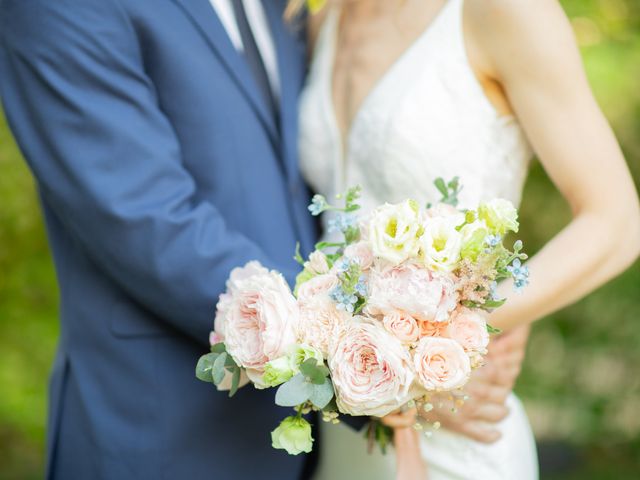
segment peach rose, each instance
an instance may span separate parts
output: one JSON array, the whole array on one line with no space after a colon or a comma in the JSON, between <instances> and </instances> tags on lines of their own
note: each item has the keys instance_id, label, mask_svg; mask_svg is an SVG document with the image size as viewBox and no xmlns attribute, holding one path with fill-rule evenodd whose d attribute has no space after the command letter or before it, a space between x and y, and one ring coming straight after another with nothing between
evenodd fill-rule
<instances>
[{"instance_id":1,"label":"peach rose","mask_svg":"<svg viewBox=\"0 0 640 480\"><path fill-rule=\"evenodd\" d=\"M420 337L428 336L435 337L440 337L447 336L447 331L449 326L449 322L445 322L419 321L418 324L420 332Z\"/></svg>"},{"instance_id":2,"label":"peach rose","mask_svg":"<svg viewBox=\"0 0 640 480\"><path fill-rule=\"evenodd\" d=\"M414 318L403 312L397 311L386 314L383 319L383 324L385 328L402 342L406 344L414 343L418 340L420 332L418 324Z\"/></svg>"},{"instance_id":3,"label":"peach rose","mask_svg":"<svg viewBox=\"0 0 640 480\"><path fill-rule=\"evenodd\" d=\"M329 266L327 260L326 255L320 251L317 250L310 254L308 262L306 262L304 266L308 269L315 274L324 274L329 272Z\"/></svg>"},{"instance_id":4,"label":"peach rose","mask_svg":"<svg viewBox=\"0 0 640 480\"><path fill-rule=\"evenodd\" d=\"M450 275L433 273L421 265L414 263L405 263L398 266L381 265L370 272L369 283L369 298L365 311L371 315L383 315L401 310L419 321L447 321L458 302L458 296L453 279Z\"/></svg>"},{"instance_id":5,"label":"peach rose","mask_svg":"<svg viewBox=\"0 0 640 480\"><path fill-rule=\"evenodd\" d=\"M489 341L489 335L484 317L479 313L470 309L461 308L454 316L448 327L448 337L458 342L468 354L486 354Z\"/></svg>"},{"instance_id":6,"label":"peach rose","mask_svg":"<svg viewBox=\"0 0 640 480\"><path fill-rule=\"evenodd\" d=\"M413 353L414 366L419 383L428 391L449 391L460 388L467 383L471 370L470 359L458 342L447 338L431 337L422 337Z\"/></svg>"},{"instance_id":7,"label":"peach rose","mask_svg":"<svg viewBox=\"0 0 640 480\"><path fill-rule=\"evenodd\" d=\"M215 331L223 337L228 352L241 367L261 371L265 363L284 354L287 348L296 341L296 328L299 313L297 304L284 278L278 273L268 271L261 267L256 269L257 262L251 262L246 267L233 270L228 283L228 292L222 295L218 303L215 325Z\"/></svg>"},{"instance_id":8,"label":"peach rose","mask_svg":"<svg viewBox=\"0 0 640 480\"><path fill-rule=\"evenodd\" d=\"M410 391L414 378L409 353L399 340L384 329L381 325L369 323L359 316L356 321L348 326L339 340L333 353L329 358L329 367L331 371L333 384L336 392L337 406L341 412L358 416L362 415L383 416L398 408L411 399Z\"/></svg>"}]
</instances>

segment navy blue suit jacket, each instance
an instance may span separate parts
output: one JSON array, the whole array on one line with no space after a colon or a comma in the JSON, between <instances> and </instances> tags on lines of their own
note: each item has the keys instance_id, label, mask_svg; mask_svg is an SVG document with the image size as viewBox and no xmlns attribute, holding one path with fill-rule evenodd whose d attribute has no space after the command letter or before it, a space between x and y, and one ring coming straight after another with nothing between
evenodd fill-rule
<instances>
[{"instance_id":1,"label":"navy blue suit jacket","mask_svg":"<svg viewBox=\"0 0 640 480\"><path fill-rule=\"evenodd\" d=\"M281 124L276 126L243 59L235 50L208 0L0 0L0 93L9 124L37 180L61 289L61 335L50 387L48 477L60 479L296 479L300 473L305 456L292 457L271 448L269 433L287 412L273 405L273 393L244 388L232 399L194 378L194 365L206 349L216 302L231 269L254 258L292 279L297 269L292 257L297 239L307 253L316 238L315 226L306 209L309 195L297 168L297 97L304 78L304 45L300 34L281 20L285 0L263 0L277 51L281 84Z\"/></svg>"}]
</instances>

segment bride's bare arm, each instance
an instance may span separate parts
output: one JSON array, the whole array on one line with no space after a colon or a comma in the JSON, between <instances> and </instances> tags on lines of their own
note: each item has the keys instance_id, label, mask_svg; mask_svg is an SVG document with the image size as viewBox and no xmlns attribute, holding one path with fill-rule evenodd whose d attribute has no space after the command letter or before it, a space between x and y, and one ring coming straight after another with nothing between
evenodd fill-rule
<instances>
[{"instance_id":1,"label":"bride's bare arm","mask_svg":"<svg viewBox=\"0 0 640 480\"><path fill-rule=\"evenodd\" d=\"M528 262L531 273L531 283L522 295L512 295L510 285L501 285L502 292L510 300L492 315L491 323L505 330L531 322L576 301L625 269L637 258L640 251L640 212L636 191L621 151L613 133L591 92L569 22L556 0L469 0L467 8L467 22L474 45L475 60L483 74L496 80L503 88L510 105L521 123L547 173L569 204L573 213L573 220Z\"/></svg>"}]
</instances>

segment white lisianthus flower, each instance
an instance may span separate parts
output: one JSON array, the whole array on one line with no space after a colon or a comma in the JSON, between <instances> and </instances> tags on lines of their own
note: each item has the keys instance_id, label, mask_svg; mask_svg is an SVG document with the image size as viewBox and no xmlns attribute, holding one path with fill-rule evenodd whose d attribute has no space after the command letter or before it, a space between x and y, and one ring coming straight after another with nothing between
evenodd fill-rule
<instances>
[{"instance_id":1,"label":"white lisianthus flower","mask_svg":"<svg viewBox=\"0 0 640 480\"><path fill-rule=\"evenodd\" d=\"M492 234L503 235L509 231L517 232L519 227L517 210L510 201L503 199L494 199L480 205L478 209L478 215L480 219L485 221Z\"/></svg>"},{"instance_id":2,"label":"white lisianthus flower","mask_svg":"<svg viewBox=\"0 0 640 480\"><path fill-rule=\"evenodd\" d=\"M485 246L485 240L490 232L484 220L478 220L465 225L460 231L462 236L461 253L461 257L464 259L468 259L475 261L480 253L482 253Z\"/></svg>"},{"instance_id":3,"label":"white lisianthus flower","mask_svg":"<svg viewBox=\"0 0 640 480\"><path fill-rule=\"evenodd\" d=\"M425 225L424 232L420 240L422 257L427 267L435 271L440 271L449 272L454 270L459 260L462 246L462 234L455 228L459 224L456 217L437 217L427 220Z\"/></svg>"},{"instance_id":4,"label":"white lisianthus flower","mask_svg":"<svg viewBox=\"0 0 640 480\"><path fill-rule=\"evenodd\" d=\"M268 387L274 387L286 382L290 379L297 373L297 369L295 365L293 365L288 356L284 356L267 362L264 367L263 384Z\"/></svg>"},{"instance_id":5,"label":"white lisianthus flower","mask_svg":"<svg viewBox=\"0 0 640 480\"><path fill-rule=\"evenodd\" d=\"M410 199L398 204L386 204L376 209L371 216L368 227L369 240L374 256L385 259L397 265L411 257L416 256L419 250L418 239L422 232L422 226L419 220L419 208L418 203Z\"/></svg>"},{"instance_id":6,"label":"white lisianthus flower","mask_svg":"<svg viewBox=\"0 0 640 480\"><path fill-rule=\"evenodd\" d=\"M291 455L297 455L301 453L307 453L311 452L313 443L311 425L302 417L291 416L284 419L276 429L271 434L273 448L286 450Z\"/></svg>"}]
</instances>

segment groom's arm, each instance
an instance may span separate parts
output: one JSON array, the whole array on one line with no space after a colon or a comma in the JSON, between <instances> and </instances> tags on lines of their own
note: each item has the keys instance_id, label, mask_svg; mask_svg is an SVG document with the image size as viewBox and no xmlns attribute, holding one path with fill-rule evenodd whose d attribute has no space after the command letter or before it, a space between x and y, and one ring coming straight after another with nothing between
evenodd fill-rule
<instances>
[{"instance_id":1,"label":"groom's arm","mask_svg":"<svg viewBox=\"0 0 640 480\"><path fill-rule=\"evenodd\" d=\"M8 118L17 140L37 178L42 197L58 218L97 264L134 299L179 329L204 342L212 324L214 307L230 270L254 258L269 267L275 267L260 248L243 235L229 229L215 206L196 197L196 183L182 164L180 144L168 120L158 106L152 83L145 73L137 38L131 25L114 0L70 1L0 0L0 92ZM284 272L290 279L295 272Z\"/></svg>"}]
</instances>

